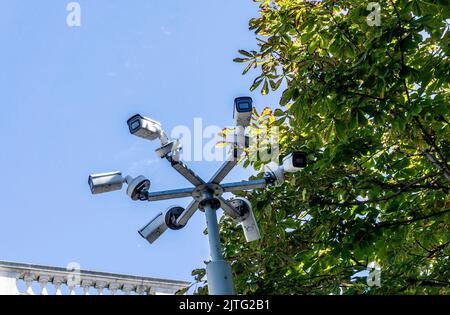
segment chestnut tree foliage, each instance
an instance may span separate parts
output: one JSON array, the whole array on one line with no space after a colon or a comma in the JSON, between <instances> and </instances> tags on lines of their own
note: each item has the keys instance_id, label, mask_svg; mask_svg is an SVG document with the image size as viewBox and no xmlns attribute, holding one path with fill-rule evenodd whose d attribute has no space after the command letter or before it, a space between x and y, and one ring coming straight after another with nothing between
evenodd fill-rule
<instances>
[{"instance_id":1,"label":"chestnut tree foliage","mask_svg":"<svg viewBox=\"0 0 450 315\"><path fill-rule=\"evenodd\" d=\"M310 161L309 166L300 172L288 175L283 186L240 194L252 200L262 236L261 241L246 243L241 229L225 216L221 220L221 239L225 257L232 265L237 292L245 294L450 294L450 167L448 162L450 153L449 34L450 9L448 0L386 0L374 1L379 5L380 23L376 23L377 7L368 7L370 1L352 0L305 1L301 0L254 0L259 3L259 16L250 21L250 30L255 31L258 50L241 50L236 62L244 63L244 74L256 76L250 90L260 89L263 95L280 88L284 89L278 108L254 115L253 124L280 128L280 150L282 156L294 150L307 151ZM381 269L381 286L367 284L368 265L375 262ZM206 292L205 269L197 269L193 273L200 286L198 293ZM247 159L243 163L262 171L264 162Z\"/></svg>"}]
</instances>

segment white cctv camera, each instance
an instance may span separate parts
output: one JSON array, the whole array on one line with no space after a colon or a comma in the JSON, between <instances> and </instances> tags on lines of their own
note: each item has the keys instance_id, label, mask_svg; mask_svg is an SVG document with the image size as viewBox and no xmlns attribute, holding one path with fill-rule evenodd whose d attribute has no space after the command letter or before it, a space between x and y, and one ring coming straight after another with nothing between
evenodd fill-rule
<instances>
[{"instance_id":1,"label":"white cctv camera","mask_svg":"<svg viewBox=\"0 0 450 315\"><path fill-rule=\"evenodd\" d=\"M178 230L185 226L176 224L178 218L184 210L184 208L177 206L170 206L165 212L161 212L153 219L146 225L138 231L141 236L146 239L151 244L155 242L168 228L174 230Z\"/></svg>"},{"instance_id":2,"label":"white cctv camera","mask_svg":"<svg viewBox=\"0 0 450 315\"><path fill-rule=\"evenodd\" d=\"M284 168L276 163L272 162L270 163L264 167L266 171L265 176L267 182L276 186L281 186L284 182L285 179L284 174Z\"/></svg>"},{"instance_id":3,"label":"white cctv camera","mask_svg":"<svg viewBox=\"0 0 450 315\"><path fill-rule=\"evenodd\" d=\"M272 162L265 166L266 173L265 174L266 181L277 186L282 185L285 179L285 173L287 172L291 173L296 172L307 166L308 159L306 153L302 152L293 152L285 157L281 166L274 162Z\"/></svg>"},{"instance_id":4,"label":"white cctv camera","mask_svg":"<svg viewBox=\"0 0 450 315\"><path fill-rule=\"evenodd\" d=\"M161 211L155 218L151 220L148 224L138 231L141 236L146 239L150 243L152 243L158 239L160 235L161 235L166 231L168 227L166 223L165 222L165 217L164 215Z\"/></svg>"},{"instance_id":5,"label":"white cctv camera","mask_svg":"<svg viewBox=\"0 0 450 315\"><path fill-rule=\"evenodd\" d=\"M254 215L251 204L246 198L237 197L229 201L231 205L237 209L242 215L238 220L240 221L240 225L242 226L245 238L247 242L251 242L260 239L261 235L260 234L259 228Z\"/></svg>"},{"instance_id":6,"label":"white cctv camera","mask_svg":"<svg viewBox=\"0 0 450 315\"><path fill-rule=\"evenodd\" d=\"M92 194L97 194L109 192L118 190L122 189L123 184L125 180L122 176L121 172L110 172L108 173L94 174L90 175L88 181Z\"/></svg>"},{"instance_id":7,"label":"white cctv camera","mask_svg":"<svg viewBox=\"0 0 450 315\"><path fill-rule=\"evenodd\" d=\"M171 156L174 160L179 161L179 157L182 146L180 142L180 140L176 139L176 140L168 142L168 143L159 148L155 150L156 153L159 157L164 158L168 156Z\"/></svg>"},{"instance_id":8,"label":"white cctv camera","mask_svg":"<svg viewBox=\"0 0 450 315\"><path fill-rule=\"evenodd\" d=\"M252 98L248 97L239 97L234 100L234 111L233 116L235 123L236 126L241 127L248 127L250 124L252 113L253 106L252 103Z\"/></svg>"},{"instance_id":9,"label":"white cctv camera","mask_svg":"<svg viewBox=\"0 0 450 315\"><path fill-rule=\"evenodd\" d=\"M283 160L283 168L285 172L289 172L291 173L296 172L303 168L307 167L307 154L304 152L293 152L285 157Z\"/></svg>"},{"instance_id":10,"label":"white cctv camera","mask_svg":"<svg viewBox=\"0 0 450 315\"><path fill-rule=\"evenodd\" d=\"M139 176L135 178L131 177L132 176L127 176L125 180L127 182L128 186L127 191L127 195L133 200L147 200L147 194L151 184L149 180L145 177L143 176Z\"/></svg>"},{"instance_id":11,"label":"white cctv camera","mask_svg":"<svg viewBox=\"0 0 450 315\"><path fill-rule=\"evenodd\" d=\"M136 200L146 200L148 191L150 187L150 181L143 176L139 176L135 178L129 176L123 177L121 172L111 172L109 173L93 174L89 176L88 182L91 190L92 194L97 194L120 190L122 189L124 183L128 183L127 194L131 199Z\"/></svg>"},{"instance_id":12,"label":"white cctv camera","mask_svg":"<svg viewBox=\"0 0 450 315\"><path fill-rule=\"evenodd\" d=\"M163 145L167 143L168 139L162 128L161 124L158 122L149 118L137 114L128 119L127 123L129 128L130 133L137 136L148 140L152 140L159 139Z\"/></svg>"}]
</instances>

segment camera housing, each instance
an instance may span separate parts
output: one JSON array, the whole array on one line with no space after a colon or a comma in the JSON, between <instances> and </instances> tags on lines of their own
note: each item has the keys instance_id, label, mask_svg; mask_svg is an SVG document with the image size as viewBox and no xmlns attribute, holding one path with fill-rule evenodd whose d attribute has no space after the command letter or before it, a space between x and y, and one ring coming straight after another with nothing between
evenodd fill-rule
<instances>
[{"instance_id":1,"label":"camera housing","mask_svg":"<svg viewBox=\"0 0 450 315\"><path fill-rule=\"evenodd\" d=\"M257 241L261 237L258 225L252 209L251 203L247 199L240 197L236 197L228 202L239 211L242 215L238 220L243 229L244 235L247 242Z\"/></svg>"},{"instance_id":2,"label":"camera housing","mask_svg":"<svg viewBox=\"0 0 450 315\"><path fill-rule=\"evenodd\" d=\"M239 97L234 100L234 109L233 116L235 123L236 126L240 127L244 127L244 128L250 125L251 118L252 114L253 105L252 104L253 102L251 97Z\"/></svg>"},{"instance_id":3,"label":"camera housing","mask_svg":"<svg viewBox=\"0 0 450 315\"><path fill-rule=\"evenodd\" d=\"M144 238L148 240L147 241L151 244L157 240L167 229L168 227L165 221L165 217L163 213L161 211L157 216L153 218L150 222L137 232Z\"/></svg>"},{"instance_id":4,"label":"camera housing","mask_svg":"<svg viewBox=\"0 0 450 315\"><path fill-rule=\"evenodd\" d=\"M291 173L296 172L303 168L307 167L308 158L306 153L304 152L293 152L285 157L283 160L283 168L285 172L289 172Z\"/></svg>"},{"instance_id":5,"label":"camera housing","mask_svg":"<svg viewBox=\"0 0 450 315\"><path fill-rule=\"evenodd\" d=\"M169 156L173 157L178 157L182 147L180 140L176 139L177 140L170 141L166 144L155 150L156 154L161 158L165 158ZM176 158L176 161L180 159Z\"/></svg>"},{"instance_id":6,"label":"camera housing","mask_svg":"<svg viewBox=\"0 0 450 315\"><path fill-rule=\"evenodd\" d=\"M184 211L185 210L183 207L177 206L171 206L166 210L165 221L168 227L172 230L178 230L184 227L184 225L181 225L177 223L177 221L180 216Z\"/></svg>"},{"instance_id":7,"label":"camera housing","mask_svg":"<svg viewBox=\"0 0 450 315\"><path fill-rule=\"evenodd\" d=\"M125 180L122 176L121 172L115 171L117 172L113 172L94 174L90 175L88 181L92 194L97 194L120 190L122 189Z\"/></svg>"},{"instance_id":8,"label":"camera housing","mask_svg":"<svg viewBox=\"0 0 450 315\"><path fill-rule=\"evenodd\" d=\"M184 208L177 206L170 206L165 212L161 212L146 225L141 229L137 232L151 244L157 240L167 229L178 230L185 227L176 223L178 218L183 212Z\"/></svg>"},{"instance_id":9,"label":"camera housing","mask_svg":"<svg viewBox=\"0 0 450 315\"><path fill-rule=\"evenodd\" d=\"M281 166L274 162L270 163L264 167L266 171L265 175L264 176L267 182L276 186L281 186L284 182L285 181L284 170L283 166Z\"/></svg>"},{"instance_id":10,"label":"camera housing","mask_svg":"<svg viewBox=\"0 0 450 315\"><path fill-rule=\"evenodd\" d=\"M126 181L128 183L127 194L132 200L147 200L147 195L149 188L150 190L151 182L147 178L143 176L139 176L135 178L130 177L132 176L127 176Z\"/></svg>"},{"instance_id":11,"label":"camera housing","mask_svg":"<svg viewBox=\"0 0 450 315\"><path fill-rule=\"evenodd\" d=\"M241 223L246 241L249 242L255 241L260 239L261 235L260 234L259 228L255 217L253 212L252 209L249 213L248 217L243 221Z\"/></svg>"},{"instance_id":12,"label":"camera housing","mask_svg":"<svg viewBox=\"0 0 450 315\"><path fill-rule=\"evenodd\" d=\"M137 136L151 141L159 138L162 144L166 144L168 140L164 132L160 123L156 121L146 117L137 114L128 119L127 123L129 128L130 133Z\"/></svg>"}]
</instances>

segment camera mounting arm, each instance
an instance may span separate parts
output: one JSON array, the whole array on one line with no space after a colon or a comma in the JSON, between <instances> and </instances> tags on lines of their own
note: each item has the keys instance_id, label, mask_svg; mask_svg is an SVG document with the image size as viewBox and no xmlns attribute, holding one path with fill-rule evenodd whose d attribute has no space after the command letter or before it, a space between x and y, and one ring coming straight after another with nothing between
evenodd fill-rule
<instances>
[{"instance_id":1,"label":"camera mounting arm","mask_svg":"<svg viewBox=\"0 0 450 315\"><path fill-rule=\"evenodd\" d=\"M177 221L177 224L183 226L185 226L189 220L198 209L199 205L200 202L194 199L190 203L186 208L185 210L180 216Z\"/></svg>"},{"instance_id":2,"label":"camera mounting arm","mask_svg":"<svg viewBox=\"0 0 450 315\"><path fill-rule=\"evenodd\" d=\"M194 188L181 188L183 189L165 190L167 191L152 192L147 194L147 200L150 201L155 201L180 198L189 197L190 197L194 191Z\"/></svg>"},{"instance_id":3,"label":"camera mounting arm","mask_svg":"<svg viewBox=\"0 0 450 315\"><path fill-rule=\"evenodd\" d=\"M237 164L243 152L243 149L235 144L234 143L234 148L233 148L231 153L227 159L212 177L209 182L217 184L221 184L220 183L229 173Z\"/></svg>"},{"instance_id":4,"label":"camera mounting arm","mask_svg":"<svg viewBox=\"0 0 450 315\"><path fill-rule=\"evenodd\" d=\"M233 192L245 190L249 190L265 188L271 183L266 179L259 179L261 180L257 180L245 181L237 182L221 184L221 188L222 187L224 192Z\"/></svg>"},{"instance_id":5,"label":"camera mounting arm","mask_svg":"<svg viewBox=\"0 0 450 315\"><path fill-rule=\"evenodd\" d=\"M234 207L226 200L222 197L219 197L220 205L225 214L235 220L236 220L242 217L244 214L239 211Z\"/></svg>"},{"instance_id":6,"label":"camera mounting arm","mask_svg":"<svg viewBox=\"0 0 450 315\"><path fill-rule=\"evenodd\" d=\"M205 184L204 180L202 179L189 168L182 162L173 160L171 157L167 157L167 159L171 164L172 167L186 179L192 184L195 186L199 186L200 185Z\"/></svg>"}]
</instances>

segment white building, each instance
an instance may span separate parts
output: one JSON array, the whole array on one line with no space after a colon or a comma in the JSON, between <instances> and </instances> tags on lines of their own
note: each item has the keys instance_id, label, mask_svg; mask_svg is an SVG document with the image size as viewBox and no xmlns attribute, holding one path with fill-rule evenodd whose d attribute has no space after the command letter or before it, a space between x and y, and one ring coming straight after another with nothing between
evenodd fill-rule
<instances>
[{"instance_id":1,"label":"white building","mask_svg":"<svg viewBox=\"0 0 450 315\"><path fill-rule=\"evenodd\" d=\"M35 294L48 295L74 295L81 294L85 295L94 294L102 295L107 294L113 295L118 294L132 294L143 295L166 294L174 294L179 290L189 286L189 282L135 276L83 270L69 270L64 268L18 263L0 261L0 295L15 295L26 294L31 295Z\"/></svg>"}]
</instances>

